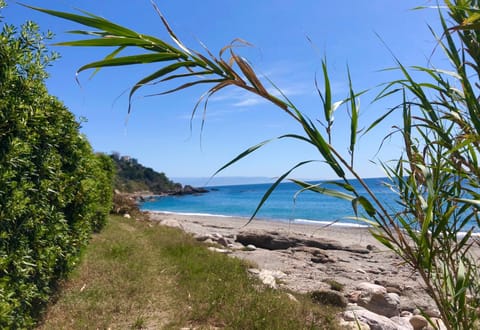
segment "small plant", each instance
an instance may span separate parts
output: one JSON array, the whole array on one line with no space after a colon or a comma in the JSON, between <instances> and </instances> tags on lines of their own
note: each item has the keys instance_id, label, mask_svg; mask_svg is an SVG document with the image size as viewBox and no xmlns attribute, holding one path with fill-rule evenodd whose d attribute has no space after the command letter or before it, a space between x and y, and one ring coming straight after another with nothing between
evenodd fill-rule
<instances>
[{"instance_id":1,"label":"small plant","mask_svg":"<svg viewBox=\"0 0 480 330\"><path fill-rule=\"evenodd\" d=\"M345 285L333 279L325 279L324 282L330 285L330 289L341 292L344 289Z\"/></svg>"}]
</instances>

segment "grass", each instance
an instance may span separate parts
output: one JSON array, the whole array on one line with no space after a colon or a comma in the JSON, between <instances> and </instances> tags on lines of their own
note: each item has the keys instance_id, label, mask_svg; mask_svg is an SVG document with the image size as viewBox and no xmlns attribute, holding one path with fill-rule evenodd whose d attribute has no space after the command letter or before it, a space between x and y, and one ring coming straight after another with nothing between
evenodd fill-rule
<instances>
[{"instance_id":1,"label":"grass","mask_svg":"<svg viewBox=\"0 0 480 330\"><path fill-rule=\"evenodd\" d=\"M263 287L256 279L251 278L246 270L248 266L245 262L209 251L202 245L183 232L151 223L132 220L114 216L100 234L95 235L75 273L64 284L54 304L49 308L39 329L174 329L185 327L200 329L222 328L233 329L337 329L335 315L339 310L332 307L314 304L308 296L296 295L298 302L293 301L284 292Z\"/></svg>"}]
</instances>

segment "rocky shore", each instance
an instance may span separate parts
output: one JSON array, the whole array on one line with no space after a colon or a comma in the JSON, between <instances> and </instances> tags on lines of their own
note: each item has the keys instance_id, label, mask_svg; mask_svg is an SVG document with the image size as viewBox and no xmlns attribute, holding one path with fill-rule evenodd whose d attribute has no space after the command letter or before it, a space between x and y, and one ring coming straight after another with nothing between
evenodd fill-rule
<instances>
[{"instance_id":1,"label":"rocky shore","mask_svg":"<svg viewBox=\"0 0 480 330\"><path fill-rule=\"evenodd\" d=\"M207 243L217 243L219 247L210 246L212 250L250 261L255 266L249 270L251 274L260 278L265 284L275 288L283 288L297 292L310 294L316 300L341 306L344 310L340 318L346 329L357 329L357 321L361 325L361 329L384 330L428 329L427 321L420 314L420 309L435 319L443 327L434 303L425 292L421 278L397 256L387 250L372 237L367 228L317 225L273 221L255 220L246 226L247 220L242 218L171 214L148 212L149 219L167 226L177 227L193 235L197 240Z\"/></svg>"}]
</instances>

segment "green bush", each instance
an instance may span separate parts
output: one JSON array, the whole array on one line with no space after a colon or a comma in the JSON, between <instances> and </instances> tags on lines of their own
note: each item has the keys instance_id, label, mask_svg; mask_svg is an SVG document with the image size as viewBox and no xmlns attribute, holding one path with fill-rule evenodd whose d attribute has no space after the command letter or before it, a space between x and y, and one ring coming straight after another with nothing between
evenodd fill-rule
<instances>
[{"instance_id":1,"label":"green bush","mask_svg":"<svg viewBox=\"0 0 480 330\"><path fill-rule=\"evenodd\" d=\"M5 25L0 35L0 280L0 328L31 328L59 280L74 266L92 231L101 229L111 206L113 173L113 164L107 156L94 154L88 141L79 132L79 124L62 103L48 93L44 83L46 76L45 67L56 55L49 54L43 45L42 40L51 36L39 34L37 25L28 21L19 31L14 27Z\"/></svg>"}]
</instances>

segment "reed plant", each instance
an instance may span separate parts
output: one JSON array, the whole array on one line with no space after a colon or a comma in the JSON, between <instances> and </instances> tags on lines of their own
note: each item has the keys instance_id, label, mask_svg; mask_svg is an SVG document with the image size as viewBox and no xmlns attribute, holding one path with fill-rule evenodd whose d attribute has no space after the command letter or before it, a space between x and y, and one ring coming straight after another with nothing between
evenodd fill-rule
<instances>
[{"instance_id":1,"label":"reed plant","mask_svg":"<svg viewBox=\"0 0 480 330\"><path fill-rule=\"evenodd\" d=\"M403 150L396 161L381 163L389 179L388 185L396 192L399 208L393 209L380 200L358 173L354 163L359 134L359 98L364 92L355 93L350 75L348 74L349 92L343 100L334 103L326 59L322 64L324 89L320 89L316 84L323 108L323 119L309 119L269 78L260 77L246 59L238 54L236 46L248 44L238 39L221 49L217 56L205 47L199 51L187 47L176 35L154 4L172 42L136 32L86 12L80 15L37 8L34 9L96 29L92 31L74 31L89 38L59 43L65 46L82 46L113 47L113 51L103 59L83 66L77 72L90 69L148 63L165 63L161 68L140 80L131 89L129 95L129 112L132 97L142 86L170 82L179 82L176 87L159 93L159 95L176 92L198 85L209 86L193 107L193 115L201 107L206 111L209 98L227 87L233 86L257 95L271 102L300 126L304 134L287 134L258 144L244 151L220 169L217 173L230 166L274 140L293 139L312 146L341 180L315 184L293 179L302 191L310 191L348 200L354 209L357 219L371 225L372 236L397 254L422 277L427 292L435 302L448 329L471 329L479 327L480 281L476 260L470 252L475 242L472 224L479 225L480 191L480 105L478 95L480 67L480 9L478 0L444 0L444 6L438 7L439 19L442 28L439 34L431 32L437 43L436 53L441 52L451 65L447 68L425 67L406 67L396 59L399 78L384 85L374 100L401 100L398 104L388 109L366 127L362 134L367 134L389 116L400 114L402 120L394 129L403 142ZM335 129L333 114L343 109L348 112L350 120L349 144L348 151L344 153L336 145L332 133ZM307 159L290 168L268 189L250 220L254 217L276 187L296 169L312 161ZM365 192L356 189L350 178L358 180ZM120 56L121 52L126 49L137 55Z\"/></svg>"}]
</instances>

